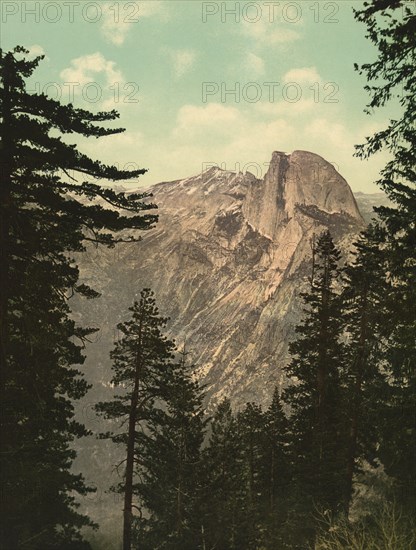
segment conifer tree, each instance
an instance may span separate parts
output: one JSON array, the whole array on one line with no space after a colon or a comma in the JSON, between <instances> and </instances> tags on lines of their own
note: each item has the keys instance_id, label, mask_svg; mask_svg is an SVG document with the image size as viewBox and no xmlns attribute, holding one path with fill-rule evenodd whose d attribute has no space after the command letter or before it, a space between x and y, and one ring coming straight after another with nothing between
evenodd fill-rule
<instances>
[{"instance_id":1,"label":"conifer tree","mask_svg":"<svg viewBox=\"0 0 416 550\"><path fill-rule=\"evenodd\" d=\"M237 550L241 548L238 544L239 529L241 528L240 519L240 509L242 485L241 466L241 441L238 431L238 424L231 407L230 401L226 399L218 405L211 423L211 435L204 456L205 469L204 484L205 490L203 494L204 503L203 516L204 520L203 527L204 536L203 543L203 548L218 548L218 550Z\"/></svg>"},{"instance_id":2,"label":"conifer tree","mask_svg":"<svg viewBox=\"0 0 416 550\"><path fill-rule=\"evenodd\" d=\"M155 216L141 213L153 207L142 202L146 194L126 195L85 180L85 177L117 181L139 176L144 170L125 171L94 161L62 139L67 133L96 138L122 132L120 128L104 128L100 123L115 120L118 115L115 111L92 114L71 104L63 105L43 94L28 93L25 80L32 75L43 56L27 61L28 51L18 47L10 52L0 51L0 95L2 154L2 168L0 192L0 366L1 435L2 521L0 539L8 550L23 546L43 549L69 547L70 541L81 538L75 533L89 521L77 513L73 491L84 494L87 490L81 477L70 473L74 452L70 447L71 440L86 434L85 428L74 420L73 400L82 397L88 388L78 367L84 360L82 349L94 329L78 326L70 317L69 297L75 292L88 298L96 297L97 293L79 282L78 268L71 255L84 251L88 241L112 246L119 241L139 239L135 229L149 229L156 220ZM118 236L120 230L132 230L129 235Z\"/></svg>"},{"instance_id":3,"label":"conifer tree","mask_svg":"<svg viewBox=\"0 0 416 550\"><path fill-rule=\"evenodd\" d=\"M172 550L193 550L202 546L202 537L200 520L201 498L201 471L202 467L201 448L204 439L203 396L197 382L192 379L193 366L186 363L187 352L183 349L179 363L175 363L172 368L164 397L165 407L149 420L147 433L142 437L143 441L137 470L140 478L133 489L149 515L149 519L139 521L135 534L139 547L151 550L160 546Z\"/></svg>"},{"instance_id":4,"label":"conifer tree","mask_svg":"<svg viewBox=\"0 0 416 550\"><path fill-rule=\"evenodd\" d=\"M374 61L355 68L365 75L368 83L365 87L371 97L367 109L368 114L390 103L394 105L398 113L388 124L386 128L369 137L363 145L357 146L357 157L368 158L378 151L387 151L391 158L383 170L377 183L386 193L393 203L393 207L380 207L376 209L379 217L379 263L384 266L390 290L385 296L387 314L384 319L383 335L386 345L385 368L390 383L388 394L379 395L378 399L384 404L384 426L379 423L382 433L379 455L387 472L396 479L399 501L409 509L412 515L416 515L416 429L415 420L416 386L416 373L414 367L414 357L416 346L416 272L415 267L416 225L416 81L413 75L416 61L416 15L412 3L401 0L372 1L364 4L363 8L355 11L355 18L366 25L368 38L378 49L378 58Z\"/></svg>"},{"instance_id":5,"label":"conifer tree","mask_svg":"<svg viewBox=\"0 0 416 550\"><path fill-rule=\"evenodd\" d=\"M360 461L364 459L372 463L377 456L376 448L380 437L379 420L383 413L379 398L387 390L385 374L382 367L384 359L384 320L387 314L385 299L389 289L384 270L385 265L380 263L379 246L380 227L375 224L369 226L355 244L356 249L354 262L346 267L343 296L345 327L348 338L345 348L346 360L346 382L347 398L346 403L348 416L349 434L347 465L346 505L348 509L353 493L353 476L359 469Z\"/></svg>"},{"instance_id":6,"label":"conifer tree","mask_svg":"<svg viewBox=\"0 0 416 550\"><path fill-rule=\"evenodd\" d=\"M253 403L247 403L246 407L237 415L238 431L240 436L241 454L240 482L241 486L239 513L240 518L237 541L237 548L253 549L259 546L261 539L264 493L265 489L261 475L263 466L264 446L264 419L261 407Z\"/></svg>"},{"instance_id":7,"label":"conifer tree","mask_svg":"<svg viewBox=\"0 0 416 550\"><path fill-rule=\"evenodd\" d=\"M144 463L146 456L146 445L149 438L145 432L161 422L160 418L165 416L161 408L166 399L172 377L175 344L164 336L162 330L166 327L167 319L160 316L153 293L150 289L142 289L139 300L128 310L132 312L131 319L117 326L123 335L111 352L113 376L111 381L119 390L111 401L97 403L96 411L103 414L105 418L119 421L118 431L102 434L102 438L109 438L115 443L124 447L126 451L124 480L115 488L124 495L123 524L123 550L130 550L132 542L133 509L137 509L141 516L141 503L133 503L136 481L135 476L137 468Z\"/></svg>"},{"instance_id":8,"label":"conifer tree","mask_svg":"<svg viewBox=\"0 0 416 550\"><path fill-rule=\"evenodd\" d=\"M261 491L263 504L261 513L264 526L264 545L266 549L283 548L288 535L286 525L288 517L288 512L291 482L291 458L289 454L289 425L288 420L283 410L277 386L274 391L271 404L264 414L262 461L261 474Z\"/></svg>"},{"instance_id":9,"label":"conifer tree","mask_svg":"<svg viewBox=\"0 0 416 550\"><path fill-rule=\"evenodd\" d=\"M313 535L312 515L316 509L335 513L342 507L345 490L345 467L346 423L344 409L343 375L344 371L343 346L340 341L343 328L341 303L336 284L340 276L340 254L334 245L330 234L328 230L319 237L313 252L313 268L309 292L303 293L305 305L303 322L295 329L298 337L290 346L292 361L286 368L287 375L292 379L292 383L283 393L284 402L290 407L290 418L293 452L295 459L295 485L298 490L299 531L304 532L306 537Z\"/></svg>"},{"instance_id":10,"label":"conifer tree","mask_svg":"<svg viewBox=\"0 0 416 550\"><path fill-rule=\"evenodd\" d=\"M288 452L288 422L284 414L277 389L270 406L264 414L261 407L254 403L247 403L244 409L235 416L227 399L219 404L212 421L212 432L205 455L205 495L203 492L203 502L201 520L204 536L201 548L212 548L248 550L282 548L289 533L286 525L289 501L290 477L290 468Z\"/></svg>"}]
</instances>

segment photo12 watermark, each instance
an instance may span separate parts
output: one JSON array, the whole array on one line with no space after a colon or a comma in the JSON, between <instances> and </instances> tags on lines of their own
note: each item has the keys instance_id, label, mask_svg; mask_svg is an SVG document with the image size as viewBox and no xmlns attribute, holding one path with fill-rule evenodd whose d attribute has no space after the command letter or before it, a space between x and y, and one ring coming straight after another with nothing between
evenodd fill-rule
<instances>
[{"instance_id":1,"label":"photo12 watermark","mask_svg":"<svg viewBox=\"0 0 416 550\"><path fill-rule=\"evenodd\" d=\"M28 85L27 92L33 94L44 94L57 101L65 101L72 104L78 98L82 98L85 102L94 104L103 100L106 96L110 96L111 101L115 104L121 103L130 104L135 104L139 103L139 84L135 82L114 82L105 86L95 81L85 83L75 82L60 82L52 81L44 84L39 82L32 83Z\"/></svg>"},{"instance_id":2,"label":"photo12 watermark","mask_svg":"<svg viewBox=\"0 0 416 550\"><path fill-rule=\"evenodd\" d=\"M97 23L101 22L105 19L110 21L115 24L119 23L128 24L140 22L140 10L141 4L138 2L122 2L118 1L105 3L101 2L81 2L79 1L47 2L32 1L31 0L18 2L14 1L2 1L0 4L2 23L7 23L12 19L17 19L22 23L55 23L62 22L73 23L81 20L88 23Z\"/></svg>"},{"instance_id":3,"label":"photo12 watermark","mask_svg":"<svg viewBox=\"0 0 416 550\"><path fill-rule=\"evenodd\" d=\"M223 23L256 23L263 21L270 23L281 23L294 24L299 23L304 17L311 17L315 23L319 23L332 24L339 23L338 15L340 10L339 2L321 2L317 1L289 2L265 1L267 2L234 2L230 1L214 2L202 2L202 22L207 23L211 21L219 21Z\"/></svg>"},{"instance_id":4,"label":"photo12 watermark","mask_svg":"<svg viewBox=\"0 0 416 550\"><path fill-rule=\"evenodd\" d=\"M303 99L307 99L312 98L315 103L339 103L338 95L339 91L339 85L335 82L328 82L324 83L316 82L308 86L303 86L297 82L292 82L282 83L277 81L260 83L255 81L242 83L238 82L229 83L225 82L211 82L202 82L201 96L202 102L206 103L210 100L214 100L217 102L226 103L232 101L235 103L247 102L245 103L257 103L264 100L270 103L274 103L278 101L284 101L290 103L296 103Z\"/></svg>"}]
</instances>

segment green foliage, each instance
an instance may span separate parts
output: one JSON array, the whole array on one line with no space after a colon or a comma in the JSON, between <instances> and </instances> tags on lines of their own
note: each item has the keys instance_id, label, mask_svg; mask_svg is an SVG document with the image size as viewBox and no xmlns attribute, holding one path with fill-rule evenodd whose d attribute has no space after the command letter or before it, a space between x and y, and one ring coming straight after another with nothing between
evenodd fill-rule
<instances>
[{"instance_id":1,"label":"green foliage","mask_svg":"<svg viewBox=\"0 0 416 550\"><path fill-rule=\"evenodd\" d=\"M111 438L113 442L126 448L125 473L124 480L114 489L124 494L124 548L129 548L134 541L139 547L153 549L163 544L166 549L195 549L195 540L199 538L198 508L200 504L200 451L203 440L204 423L202 405L202 395L198 385L192 378L192 366L187 366L184 351L180 362L175 360L175 343L162 334L168 320L160 316L151 289L143 289L139 300L130 309L132 315L129 321L119 324L118 328L123 336L116 344L111 356L113 360L113 377L111 381L118 390L112 401L97 403L96 410L107 418L117 422L119 428L101 436ZM133 510L138 512L134 518Z\"/></svg>"},{"instance_id":2,"label":"green foliage","mask_svg":"<svg viewBox=\"0 0 416 550\"><path fill-rule=\"evenodd\" d=\"M258 548L271 549L281 546L286 535L286 526L290 476L290 466L287 448L287 420L282 409L277 388L270 407L263 413L260 407L253 403L248 403L242 411L235 416L227 399L218 406L210 427L212 431L205 454L205 489L201 519L204 544L203 548L237 549L241 550Z\"/></svg>"},{"instance_id":3,"label":"green foliage","mask_svg":"<svg viewBox=\"0 0 416 550\"><path fill-rule=\"evenodd\" d=\"M291 411L290 418L293 452L295 459L295 481L304 497L304 508L310 512L315 507L328 509L333 512L340 508L345 498L345 453L346 429L344 383L345 366L344 349L341 339L343 329L342 318L343 314L339 291L335 288L340 276L339 262L341 253L335 248L329 232L324 232L319 238L313 252L313 268L309 292L303 294L305 305L305 315L303 321L296 329L298 337L290 346L292 360L286 369L287 374L294 382L284 391L283 398Z\"/></svg>"},{"instance_id":4,"label":"green foliage","mask_svg":"<svg viewBox=\"0 0 416 550\"><path fill-rule=\"evenodd\" d=\"M204 498L203 521L205 544L208 548L215 547L222 549L228 548L232 549L237 548L236 538L240 527L238 518L239 508L241 448L236 419L232 412L231 405L227 399L218 405L211 424L211 434L204 458L205 465L204 474L204 483L205 487Z\"/></svg>"},{"instance_id":5,"label":"green foliage","mask_svg":"<svg viewBox=\"0 0 416 550\"><path fill-rule=\"evenodd\" d=\"M345 349L347 369L345 382L347 394L346 409L350 428L348 448L347 481L347 498L351 501L353 494L353 477L359 470L359 462L365 460L373 465L377 455L377 447L379 440L378 426L383 412L380 408L379 396L385 394L387 387L386 375L383 368L385 353L382 336L387 312L385 299L389 286L385 280L384 267L379 258L379 244L380 228L371 224L355 244L355 259L345 270L344 286L342 295L347 339Z\"/></svg>"},{"instance_id":6,"label":"green foliage","mask_svg":"<svg viewBox=\"0 0 416 550\"><path fill-rule=\"evenodd\" d=\"M115 120L117 112L93 114L70 105L64 106L44 95L27 93L25 80L32 75L42 58L26 59L27 51L17 46L13 52L0 52L0 94L2 153L2 182L0 188L0 334L1 345L0 358L1 423L2 529L0 537L7 550L19 547L39 549L69 547L71 538L77 540L79 528L91 522L76 512L74 492L82 495L88 493L81 476L69 472L75 454L70 445L74 439L87 433L84 427L74 420L73 401L83 396L88 389L79 367L84 363L83 346L95 329L78 326L70 316L69 299L74 292L92 299L98 294L79 282L78 268L70 254L84 251L87 240L112 246L117 242L131 237L117 238L117 231L150 228L157 217L140 212L153 207L142 202L146 195L127 196L82 180L86 175L94 179L106 178L115 181L139 176L144 170L128 172L92 160L62 139L62 135L75 133L96 138L122 131L102 127L98 123ZM111 208L103 207L110 202Z\"/></svg>"},{"instance_id":7,"label":"green foliage","mask_svg":"<svg viewBox=\"0 0 416 550\"><path fill-rule=\"evenodd\" d=\"M414 77L414 70L416 59L416 16L409 2L384 0L379 2L366 3L363 9L355 12L356 19L366 25L368 37L378 50L378 60L356 68L365 75L369 84L365 86L371 97L368 107L368 113L391 102L395 103L399 114L387 127L367 139L366 143L357 147L357 156L366 159L378 151L385 150L391 154L391 159L382 171L378 183L394 203L394 207L378 208L378 260L385 274L383 284L389 284L384 296L384 308L383 325L379 333L385 347L384 368L389 384L384 393L377 396L382 405L384 421L378 423L380 438L379 456L385 467L387 473L397 479L397 499L416 514L416 427L415 423L416 379L414 360L416 345L416 272L415 268L416 232L416 81Z\"/></svg>"},{"instance_id":8,"label":"green foliage","mask_svg":"<svg viewBox=\"0 0 416 550\"><path fill-rule=\"evenodd\" d=\"M318 534L314 549L319 550L343 550L347 548L353 550L412 550L416 544L416 526L413 518L406 517L396 504L387 502L371 515L354 522L348 521L344 516L334 521L325 517L321 517L321 530Z\"/></svg>"},{"instance_id":9,"label":"green foliage","mask_svg":"<svg viewBox=\"0 0 416 550\"><path fill-rule=\"evenodd\" d=\"M241 490L239 511L241 516L236 548L256 548L260 541L260 523L262 519L262 507L264 483L261 477L263 464L264 442L263 432L264 428L264 418L261 408L253 403L247 403L246 407L237 415L238 431L241 451L240 460Z\"/></svg>"},{"instance_id":10,"label":"green foliage","mask_svg":"<svg viewBox=\"0 0 416 550\"><path fill-rule=\"evenodd\" d=\"M136 535L138 546L151 550L159 546L173 550L192 550L199 547L201 536L199 519L201 506L201 448L204 437L204 424L202 401L203 396L197 382L192 379L193 366L186 363L186 353L183 349L181 361L173 366L164 400L165 406L150 421L147 426L148 435L144 438L137 470L139 480L135 485L134 491L149 515L147 520L142 519L137 522Z\"/></svg>"},{"instance_id":11,"label":"green foliage","mask_svg":"<svg viewBox=\"0 0 416 550\"><path fill-rule=\"evenodd\" d=\"M137 398L137 410L135 416L135 423L148 422L154 413L155 401L165 396L168 388L168 369L172 367L172 362L175 345L163 335L162 330L166 327L167 319L160 316L153 293L150 289L143 289L140 294L140 300L135 302L129 309L131 317L128 321L118 324L117 328L122 335L115 345L110 355L113 362L112 368L113 374L111 382L120 391L114 395L113 401L101 402L96 405L96 411L108 419L122 421L122 431L112 434L103 434L102 438L109 436L115 443L126 443L128 436L123 421L128 418L131 412L132 397Z\"/></svg>"},{"instance_id":12,"label":"green foliage","mask_svg":"<svg viewBox=\"0 0 416 550\"><path fill-rule=\"evenodd\" d=\"M276 386L270 406L264 413L262 460L261 467L261 480L260 484L262 497L261 516L262 529L263 533L262 538L264 549L284 548L289 536L289 510L293 477L292 466L293 458L290 454L290 428L288 420L283 410L277 386Z\"/></svg>"},{"instance_id":13,"label":"green foliage","mask_svg":"<svg viewBox=\"0 0 416 550\"><path fill-rule=\"evenodd\" d=\"M161 404L168 394L170 378L169 371L173 369L174 343L163 335L162 330L166 327L167 319L160 316L153 293L150 289L143 289L140 294L140 300L134 302L130 309L131 319L116 326L123 336L117 341L111 354L113 375L111 382L119 390L110 402L101 402L96 405L97 412L106 418L118 422L115 430L101 435L102 438L109 438L115 443L124 446L126 451L124 481L112 489L124 494L123 550L130 550L132 541L133 509L138 509L141 516L141 507L133 503L135 470L143 463L143 451L149 439L146 431L153 422L157 422L161 414Z\"/></svg>"}]
</instances>

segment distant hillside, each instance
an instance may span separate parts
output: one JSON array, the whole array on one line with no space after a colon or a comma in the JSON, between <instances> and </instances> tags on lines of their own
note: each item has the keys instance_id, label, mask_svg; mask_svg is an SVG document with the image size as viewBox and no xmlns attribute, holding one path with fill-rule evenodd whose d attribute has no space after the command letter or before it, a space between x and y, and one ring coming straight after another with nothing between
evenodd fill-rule
<instances>
[{"instance_id":1,"label":"distant hillside","mask_svg":"<svg viewBox=\"0 0 416 550\"><path fill-rule=\"evenodd\" d=\"M391 203L386 195L382 192L367 194L360 192L356 192L354 195L360 212L366 223L369 223L374 216L373 206L386 206L391 205Z\"/></svg>"}]
</instances>

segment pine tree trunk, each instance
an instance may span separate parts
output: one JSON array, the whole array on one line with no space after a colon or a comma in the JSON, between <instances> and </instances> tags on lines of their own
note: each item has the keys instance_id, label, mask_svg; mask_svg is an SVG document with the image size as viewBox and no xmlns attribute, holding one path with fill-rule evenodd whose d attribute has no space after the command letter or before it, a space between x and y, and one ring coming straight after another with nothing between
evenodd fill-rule
<instances>
[{"instance_id":1,"label":"pine tree trunk","mask_svg":"<svg viewBox=\"0 0 416 550\"><path fill-rule=\"evenodd\" d=\"M202 550L206 550L206 546L205 533L204 525L201 525L201 529L202 545Z\"/></svg>"},{"instance_id":2,"label":"pine tree trunk","mask_svg":"<svg viewBox=\"0 0 416 550\"><path fill-rule=\"evenodd\" d=\"M136 360L135 378L133 391L131 401L131 405L129 417L127 452L125 479L124 510L123 513L123 550L131 550L132 524L133 515L132 510L133 488L134 459L135 445L135 430L136 426L141 368L141 356L142 334L142 322L140 322L138 337L138 352Z\"/></svg>"},{"instance_id":3,"label":"pine tree trunk","mask_svg":"<svg viewBox=\"0 0 416 550\"><path fill-rule=\"evenodd\" d=\"M184 439L184 435L182 430L181 430L179 455L178 474L177 502L176 521L176 528L178 536L180 537L182 531L183 515L183 510L182 493L183 489L182 485L183 475L183 467L185 458L184 455L184 446L185 448Z\"/></svg>"},{"instance_id":4,"label":"pine tree trunk","mask_svg":"<svg viewBox=\"0 0 416 550\"><path fill-rule=\"evenodd\" d=\"M367 327L366 313L367 305L367 290L364 290L363 300L361 312L360 325L360 333L357 351L357 358L356 377L352 399L353 404L350 431L350 439L348 448L347 465L346 494L346 503L345 501L346 512L348 515L353 489L353 477L354 473L357 448L359 420L361 405L361 398L365 352L365 348Z\"/></svg>"},{"instance_id":5,"label":"pine tree trunk","mask_svg":"<svg viewBox=\"0 0 416 550\"><path fill-rule=\"evenodd\" d=\"M270 512L273 513L274 511L274 487L275 483L274 474L274 462L275 464L274 455L274 448L272 448L271 462L270 479Z\"/></svg>"},{"instance_id":6,"label":"pine tree trunk","mask_svg":"<svg viewBox=\"0 0 416 550\"><path fill-rule=\"evenodd\" d=\"M318 433L319 449L318 453L319 461L319 485L321 480L322 467L326 467L323 463L324 460L323 451L325 424L326 400L327 366L326 368L327 356L326 348L328 327L329 290L329 286L327 268L326 265L324 274L325 280L325 285L322 291L322 323L320 331L320 348L318 360L317 381L318 403L317 409L318 423Z\"/></svg>"},{"instance_id":7,"label":"pine tree trunk","mask_svg":"<svg viewBox=\"0 0 416 550\"><path fill-rule=\"evenodd\" d=\"M125 476L124 514L123 537L123 550L131 550L132 513L133 483L134 458L135 436L136 417L138 400L138 378L136 378L131 404L131 407L129 419L129 425L127 451L126 469Z\"/></svg>"}]
</instances>

